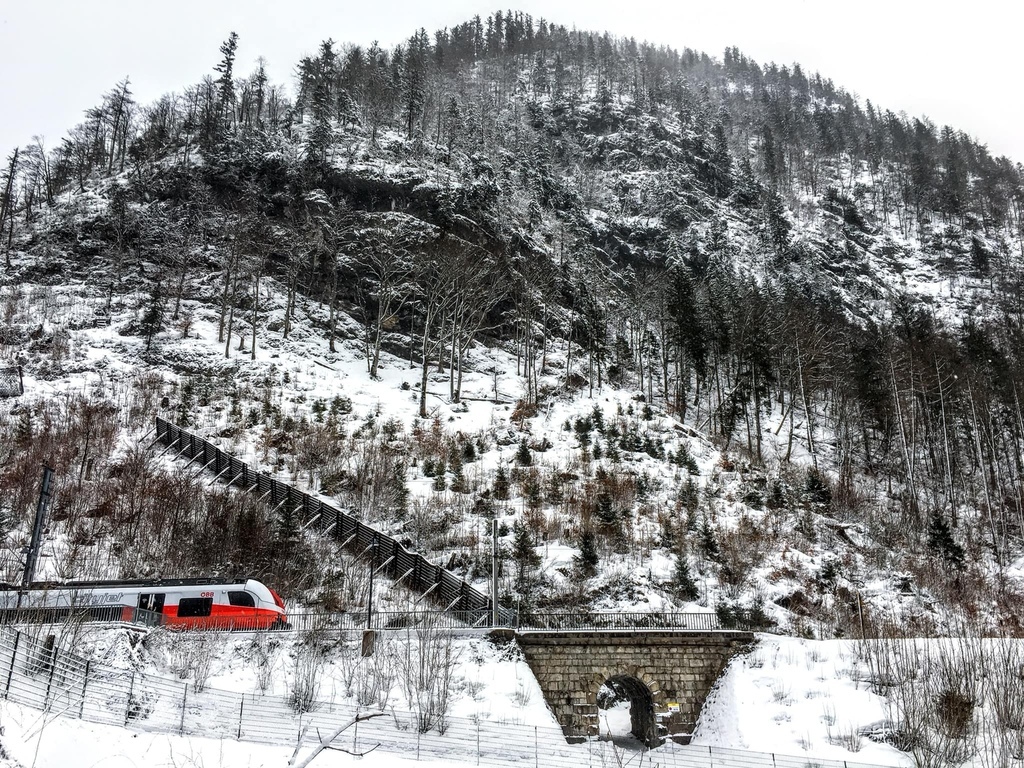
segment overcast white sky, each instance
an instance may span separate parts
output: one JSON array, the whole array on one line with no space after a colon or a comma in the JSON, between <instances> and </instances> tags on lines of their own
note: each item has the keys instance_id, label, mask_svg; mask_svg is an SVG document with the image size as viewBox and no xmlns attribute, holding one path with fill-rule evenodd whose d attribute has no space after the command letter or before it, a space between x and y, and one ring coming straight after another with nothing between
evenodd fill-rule
<instances>
[{"instance_id":1,"label":"overcast white sky","mask_svg":"<svg viewBox=\"0 0 1024 768\"><path fill-rule=\"evenodd\" d=\"M759 62L800 63L808 73L817 70L845 88L884 107L954 125L988 144L991 151L1024 162L1024 105L1021 82L1020 40L1024 13L1015 0L723 0L618 0L522 0L516 4L462 0L179 0L156 4L151 0L0 0L0 151L4 154L40 133L52 147L115 82L129 74L137 99L144 102L197 81L217 63L219 45L233 29L241 35L236 73L247 74L260 54L266 58L274 81L289 80L298 57L314 50L321 39L367 44L376 39L388 46L401 41L422 25L430 31L502 8L521 10L552 22L705 51L719 58L726 45L735 45Z\"/></svg>"}]
</instances>

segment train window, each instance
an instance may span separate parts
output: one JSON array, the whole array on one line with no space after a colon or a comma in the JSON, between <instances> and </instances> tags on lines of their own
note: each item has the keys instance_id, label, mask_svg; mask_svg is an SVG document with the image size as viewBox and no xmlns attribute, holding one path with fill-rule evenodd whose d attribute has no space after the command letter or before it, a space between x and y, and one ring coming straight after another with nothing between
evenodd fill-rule
<instances>
[{"instance_id":1,"label":"train window","mask_svg":"<svg viewBox=\"0 0 1024 768\"><path fill-rule=\"evenodd\" d=\"M255 603L253 597L249 593L242 591L228 591L229 604L233 606L255 608Z\"/></svg>"},{"instance_id":2,"label":"train window","mask_svg":"<svg viewBox=\"0 0 1024 768\"><path fill-rule=\"evenodd\" d=\"M191 617L206 617L211 615L213 598L182 598L179 600L177 616L180 618Z\"/></svg>"}]
</instances>

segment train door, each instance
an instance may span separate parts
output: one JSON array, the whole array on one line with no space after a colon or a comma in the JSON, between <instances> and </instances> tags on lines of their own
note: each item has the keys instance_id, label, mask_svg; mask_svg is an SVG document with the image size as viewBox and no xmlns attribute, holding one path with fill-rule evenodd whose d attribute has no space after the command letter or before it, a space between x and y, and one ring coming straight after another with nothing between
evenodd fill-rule
<instances>
[{"instance_id":1,"label":"train door","mask_svg":"<svg viewBox=\"0 0 1024 768\"><path fill-rule=\"evenodd\" d=\"M165 593L144 593L139 595L138 605L138 609L162 614L165 600Z\"/></svg>"}]
</instances>

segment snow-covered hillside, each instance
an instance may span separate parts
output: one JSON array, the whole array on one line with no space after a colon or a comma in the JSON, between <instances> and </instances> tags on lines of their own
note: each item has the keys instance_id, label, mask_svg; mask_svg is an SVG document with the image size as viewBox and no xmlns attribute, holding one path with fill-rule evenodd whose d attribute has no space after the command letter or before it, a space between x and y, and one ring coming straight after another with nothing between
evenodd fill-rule
<instances>
[{"instance_id":1,"label":"snow-covered hillside","mask_svg":"<svg viewBox=\"0 0 1024 768\"><path fill-rule=\"evenodd\" d=\"M381 430L413 457L424 440L471 439L476 456L461 467L466 491L452 490L456 475L446 471L444 491L412 461L405 470L409 509L459 511L441 549L427 550L444 562L468 550L477 557L454 562L486 589L487 574L474 570L489 557L484 533L487 517L495 512L504 524L507 565L501 588L511 595L522 589L516 558L525 559L526 574L546 600L569 594L598 610L716 609L726 621L762 621L810 635L842 631L858 637L862 615L908 621L944 609L910 588L901 573L880 569L863 556L868 532L831 520L819 502L806 502L790 522L755 494L766 473L742 464L687 424L649 407L631 390L605 387L590 394L554 398L531 416L516 412L525 387L507 350L478 346L469 352L461 404L446 397L447 374L430 373L430 420L421 420L408 362L384 352L376 381L368 376L358 341L344 342L331 354L316 336L316 304L302 304L292 339L266 337L252 359L238 354L226 360L215 340L215 320L198 300L186 304L194 319L187 339L169 332L161 342L168 363L147 358L144 339L118 333L134 317L130 299L112 305L110 326L96 328L86 317L105 300L85 286L50 288L25 286L14 319L63 340L60 355L40 345L26 350L26 395L16 400L8 424L32 413L36 419L76 396L119 403L115 438L93 472L100 474L153 428L136 407L142 381L158 413L182 416L181 390L202 375L206 388L186 415L193 427L243 458L304 487L322 488L323 473L298 469L293 452L266 445L274 419L291 419L296 431L333 418L355 446L372 445L379 432L365 425L392 423ZM870 690L862 652L847 641L790 640L765 636L756 650L734 663L707 704L694 743L871 763L892 763L905 759L891 745L873 743L868 736L885 733L892 706ZM648 485L644 500L632 511L621 547L601 547L593 577L580 574L580 543L562 505L544 497L538 506L512 472L589 478L623 469ZM458 640L457 692L450 715L518 724L554 725L537 685L523 663L500 657L486 642ZM690 559L696 592L690 600L679 594L678 557L663 541L673 518L686 527L686 493L701 498L713 515L693 526L698 542L711 526L735 558L751 557L747 549L774 526L787 526L787 546L765 550L739 582L696 544ZM84 556L65 524L52 525L43 557L46 577L120 575L128 562L111 554L116 532L83 518L91 537ZM144 672L173 674L175 656L154 639L140 655L120 633L77 642L97 660ZM250 691L260 685L250 639L217 639L206 685L233 691ZM321 670L319 695L334 701L359 700L354 648L337 647ZM263 678L269 692L286 693L294 640L286 636L270 655L274 674ZM779 478L794 476L782 459L789 437L773 435L780 422L767 422L764 451ZM11 710L19 729L6 742L17 755L19 738L30 744L40 724L28 713ZM782 604L800 588L822 603L811 622ZM483 509L462 500L488 498L500 466L509 474L509 497ZM517 532L528 524L538 514L546 537L517 552ZM858 613L845 619L833 612L842 609L842 589L859 591ZM209 762L212 745L167 741L178 757L192 750ZM394 532L408 531L406 518L377 514L374 522ZM269 424L247 423L239 417L270 402ZM623 436L637 430L636 451L616 447L611 425ZM409 708L396 682L384 701L401 711ZM613 707L602 720L615 732L629 730ZM292 596L301 603L322 599L326 590L314 588ZM819 537L796 539L810 514ZM601 419L605 428L588 435L577 423ZM564 362L560 352L549 353L553 381ZM799 443L789 463L811 462ZM96 726L48 725L54 734ZM59 494L54 510L60 518L69 497ZM377 599L402 606L400 591ZM530 465L516 460L525 439ZM280 298L271 292L265 304L271 314ZM163 466L173 474L181 467L163 456ZM563 495L580 487L566 478ZM332 413L330 404L339 398L346 404ZM54 750L62 737L41 742ZM341 315L342 328L355 323Z\"/></svg>"},{"instance_id":2,"label":"snow-covered hillside","mask_svg":"<svg viewBox=\"0 0 1024 768\"><path fill-rule=\"evenodd\" d=\"M498 512L507 562L502 589L515 595L525 585L539 605L587 603L600 610L718 609L724 617L759 622L814 635L857 634L865 611L876 621L943 621L941 606L911 585L901 567L879 567L865 554L873 541L864 526L833 519L808 487L806 441L781 431L778 411L764 416L764 469L722 450L693 427L646 403L637 391L606 386L592 394L562 395L531 411L521 406L525 387L513 357L503 348L478 346L468 351L462 402L452 403L446 392L451 374L430 372L427 420L418 418L417 382L407 362L384 351L376 380L369 378L359 339L344 341L331 354L316 333L317 304L303 302L290 339L271 333L259 342L254 360L236 350L226 359L216 341L216 317L200 301L183 302L192 319L187 337L171 331L162 339L159 359L146 354L144 339L121 334L135 316L130 295L111 305L109 326L91 327L106 298L87 286L21 286L16 318L23 327L38 327L46 342L24 350L26 392L7 419L10 425L78 396L118 404L116 438L104 460L112 463L153 429L138 407L143 398L167 419L185 421L243 459L298 485L324 492L325 475L366 472L366 451L383 437L405 456L406 515L360 506L361 496L343 492L326 498L356 505L374 524L408 538L412 546L457 567L487 590L487 518ZM101 577L125 574L125 565L109 558L103 523L87 515L82 521L95 545L84 551L67 545L68 532L58 525L43 552L43 577ZM594 576L580 578L579 497L605 492L590 513L600 517L599 503L609 504L608 540L598 547ZM300 436L333 421L346 455L331 468L302 466ZM454 491L455 471L427 473L425 443L473 445L473 459L461 467L463 490ZM690 540L687 557L695 592L681 595L677 571L679 537ZM551 349L541 386L555 386L565 366L564 350ZM507 499L497 499L493 488L500 467L509 487ZM284 297L270 292L264 303L272 319ZM427 519L441 514L450 522L441 536ZM70 500L59 496L54 509L59 518ZM830 450L828 435L817 436L821 452ZM352 319L340 314L341 328L357 328ZM529 449L525 466L519 451L524 440ZM856 591L862 605L845 604ZM518 577L519 562L530 572Z\"/></svg>"},{"instance_id":3,"label":"snow-covered hillside","mask_svg":"<svg viewBox=\"0 0 1024 768\"><path fill-rule=\"evenodd\" d=\"M233 72L237 36L226 39L213 77L140 110L123 81L52 152L37 144L11 155L0 174L0 579L17 581L44 463L55 469L55 492L39 575L51 579L255 574L283 593L291 610L365 611L370 598L367 568L283 510L224 486L153 444L155 416L187 427L261 470L328 500L487 591L491 576L490 521L499 521L499 600L524 616L540 612L713 610L723 625L780 633L730 670L699 728L700 741L819 754L884 754L861 731L880 721L881 695L907 721L879 732L905 749L942 749L943 761L982 753L982 721L995 711L1007 755L1021 712L998 703L1012 682L965 691L938 661L921 700L874 671L869 695L849 642L902 637L1015 637L1024 634L1024 185L1021 168L956 130L883 110L798 67L760 66L733 48L720 60L550 24L513 12L414 37L394 50L325 44L300 63L297 92ZM465 684L491 694L465 697L465 716L512 711L520 689L476 680ZM388 582L374 595L374 609L403 608L416 598ZM249 684L226 650L222 684ZM523 722L546 718L534 696ZM479 667L508 682L494 659Z\"/></svg>"}]
</instances>

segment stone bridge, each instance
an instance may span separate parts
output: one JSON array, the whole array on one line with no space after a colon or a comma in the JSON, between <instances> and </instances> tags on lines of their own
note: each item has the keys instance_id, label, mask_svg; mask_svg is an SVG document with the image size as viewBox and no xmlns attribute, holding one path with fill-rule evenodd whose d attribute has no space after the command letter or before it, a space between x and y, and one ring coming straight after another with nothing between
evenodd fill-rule
<instances>
[{"instance_id":1,"label":"stone bridge","mask_svg":"<svg viewBox=\"0 0 1024 768\"><path fill-rule=\"evenodd\" d=\"M569 740L598 735L598 692L605 684L620 700L629 699L632 733L649 746L657 746L665 735L680 741L687 741L707 696L715 682L733 656L749 649L753 641L752 633L735 631L521 631L515 635L528 663L539 682L547 702Z\"/></svg>"}]
</instances>

